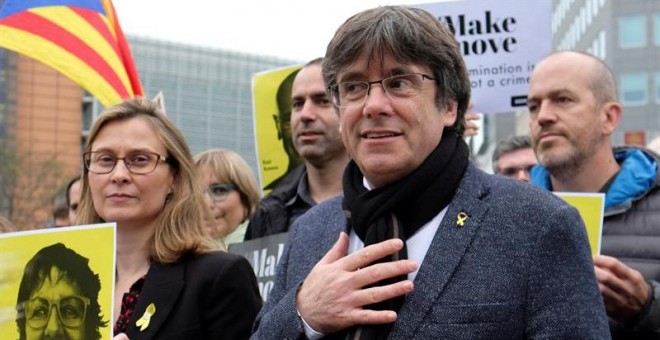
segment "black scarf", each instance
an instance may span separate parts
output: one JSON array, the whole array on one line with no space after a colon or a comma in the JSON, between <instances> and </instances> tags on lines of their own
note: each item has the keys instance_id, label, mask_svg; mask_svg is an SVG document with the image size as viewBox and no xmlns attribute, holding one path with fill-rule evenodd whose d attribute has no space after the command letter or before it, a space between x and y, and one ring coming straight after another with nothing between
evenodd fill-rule
<instances>
[{"instance_id":1,"label":"black scarf","mask_svg":"<svg viewBox=\"0 0 660 340\"><path fill-rule=\"evenodd\" d=\"M404 247L396 254L381 259L376 262L386 262L407 259L406 241L450 203L468 164L469 150L465 141L454 133L447 131L438 145L417 169L401 180L373 190L367 190L363 184L363 175L354 160L348 164L343 177L343 189L344 193L343 206L349 228L353 229L366 246L394 238L401 238L404 242ZM359 339L386 339L393 324L383 325L365 326L359 327ZM403 296L365 307L374 310L392 310L398 312L404 301ZM381 286L407 279L405 275L375 283Z\"/></svg>"}]
</instances>

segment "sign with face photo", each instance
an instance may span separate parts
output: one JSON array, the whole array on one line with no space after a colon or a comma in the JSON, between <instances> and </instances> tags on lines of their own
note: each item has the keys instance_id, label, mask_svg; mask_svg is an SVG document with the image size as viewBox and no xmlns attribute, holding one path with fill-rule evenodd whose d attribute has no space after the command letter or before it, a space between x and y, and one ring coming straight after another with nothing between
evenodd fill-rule
<instances>
[{"instance_id":1,"label":"sign with face photo","mask_svg":"<svg viewBox=\"0 0 660 340\"><path fill-rule=\"evenodd\" d=\"M302 65L296 65L262 72L255 75L252 82L254 103L254 119L257 154L259 165L258 175L263 192L266 194L276 187L289 171L290 171L304 162L296 150L292 141L290 120L292 109L292 99L291 90L294 78Z\"/></svg>"},{"instance_id":2,"label":"sign with face photo","mask_svg":"<svg viewBox=\"0 0 660 340\"><path fill-rule=\"evenodd\" d=\"M0 339L40 339L63 338L76 340L81 339L112 339L112 328L109 323L112 318L116 238L116 226L114 223L45 229L0 234Z\"/></svg>"}]
</instances>

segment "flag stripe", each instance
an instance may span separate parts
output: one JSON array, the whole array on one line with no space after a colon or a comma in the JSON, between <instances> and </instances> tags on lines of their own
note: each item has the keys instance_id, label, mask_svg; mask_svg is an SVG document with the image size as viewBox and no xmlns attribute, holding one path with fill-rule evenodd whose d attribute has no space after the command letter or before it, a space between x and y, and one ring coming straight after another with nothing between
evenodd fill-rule
<instances>
[{"instance_id":1,"label":"flag stripe","mask_svg":"<svg viewBox=\"0 0 660 340\"><path fill-rule=\"evenodd\" d=\"M30 12L37 14L47 20L69 32L76 32L77 36L84 44L88 46L100 56L110 67L119 78L124 88L130 89L130 82L127 75L113 40L108 40L103 33L109 33L107 26L97 13L82 9L73 10L67 7L51 7L31 10ZM96 23L101 25L91 25L89 18L97 18Z\"/></svg>"},{"instance_id":2,"label":"flag stripe","mask_svg":"<svg viewBox=\"0 0 660 340\"><path fill-rule=\"evenodd\" d=\"M131 90L126 88L112 68L108 64L97 52L70 32L55 24L29 11L25 11L2 20L0 24L2 24L40 36L49 41L60 46L94 69L120 94L121 98L126 98L132 96Z\"/></svg>"},{"instance_id":3,"label":"flag stripe","mask_svg":"<svg viewBox=\"0 0 660 340\"><path fill-rule=\"evenodd\" d=\"M131 87L134 95L143 95L143 90L138 73L127 42L118 20L117 15L111 0L101 0L107 14L106 16L111 24L111 31L115 34L117 43L121 52L121 57L125 68L131 83Z\"/></svg>"},{"instance_id":4,"label":"flag stripe","mask_svg":"<svg viewBox=\"0 0 660 340\"><path fill-rule=\"evenodd\" d=\"M103 7L105 16L108 20L110 27L113 28L113 33L116 34L119 33L114 30L119 26L116 19L116 14L114 10L114 6L112 4L111 0L100 0L100 5Z\"/></svg>"},{"instance_id":5,"label":"flag stripe","mask_svg":"<svg viewBox=\"0 0 660 340\"><path fill-rule=\"evenodd\" d=\"M56 43L45 39L41 36L30 33L23 30L5 26L0 21L0 37L2 37L3 46L9 49L26 55L41 61L47 65L59 71L63 72L74 81L87 90L95 95L106 107L117 103L123 98L114 86L108 83L106 79L95 70L76 56L60 46Z\"/></svg>"},{"instance_id":6,"label":"flag stripe","mask_svg":"<svg viewBox=\"0 0 660 340\"><path fill-rule=\"evenodd\" d=\"M99 34L103 37L114 50L117 55L121 54L119 50L116 42L116 38L111 25L107 17L98 14L93 12L87 11L82 10L78 8L73 8L71 9L83 18L83 19L87 20L90 25L98 30Z\"/></svg>"},{"instance_id":7,"label":"flag stripe","mask_svg":"<svg viewBox=\"0 0 660 340\"><path fill-rule=\"evenodd\" d=\"M38 7L61 6L65 6L85 8L98 13L102 15L106 15L105 7L101 1L97 0L7 0L4 5L0 14L0 19L10 16L23 11Z\"/></svg>"}]
</instances>

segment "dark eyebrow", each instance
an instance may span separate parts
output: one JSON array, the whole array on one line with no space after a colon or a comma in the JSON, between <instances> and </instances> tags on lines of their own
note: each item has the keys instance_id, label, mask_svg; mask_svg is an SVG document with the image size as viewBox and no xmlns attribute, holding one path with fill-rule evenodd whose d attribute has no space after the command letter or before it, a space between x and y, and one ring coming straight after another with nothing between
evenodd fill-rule
<instances>
[{"instance_id":1,"label":"dark eyebrow","mask_svg":"<svg viewBox=\"0 0 660 340\"><path fill-rule=\"evenodd\" d=\"M311 98L314 100L325 99L329 98L328 97L326 92L319 92L311 95Z\"/></svg>"},{"instance_id":2,"label":"dark eyebrow","mask_svg":"<svg viewBox=\"0 0 660 340\"><path fill-rule=\"evenodd\" d=\"M386 76L385 75L382 77L386 77L400 75L414 73L425 73L420 71L415 71L404 65L400 65L392 68L388 72L382 74L389 74ZM353 81L368 81L363 73L359 72L348 72L342 76L340 81L338 77L338 82Z\"/></svg>"},{"instance_id":3,"label":"dark eyebrow","mask_svg":"<svg viewBox=\"0 0 660 340\"><path fill-rule=\"evenodd\" d=\"M365 78L364 74L363 74L359 72L347 72L340 77L337 78L337 83L349 81L363 81Z\"/></svg>"},{"instance_id":4,"label":"dark eyebrow","mask_svg":"<svg viewBox=\"0 0 660 340\"><path fill-rule=\"evenodd\" d=\"M413 71L406 67L400 66L402 67L397 67L390 70L390 75L393 76L406 74L413 73L417 73ZM418 72L421 73L423 72Z\"/></svg>"}]
</instances>

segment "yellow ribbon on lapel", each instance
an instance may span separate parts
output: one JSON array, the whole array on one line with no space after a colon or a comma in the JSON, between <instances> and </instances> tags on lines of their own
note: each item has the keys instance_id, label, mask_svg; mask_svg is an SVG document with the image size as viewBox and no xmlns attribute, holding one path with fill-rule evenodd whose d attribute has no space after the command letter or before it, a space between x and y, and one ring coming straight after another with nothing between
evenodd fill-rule
<instances>
[{"instance_id":1,"label":"yellow ribbon on lapel","mask_svg":"<svg viewBox=\"0 0 660 340\"><path fill-rule=\"evenodd\" d=\"M457 216L457 220L456 224L461 227L463 227L464 226L467 219L468 219L468 215L464 212L459 212Z\"/></svg>"},{"instance_id":2,"label":"yellow ribbon on lapel","mask_svg":"<svg viewBox=\"0 0 660 340\"><path fill-rule=\"evenodd\" d=\"M136 321L136 327L140 327L140 331L144 331L149 325L151 317L155 314L156 310L154 303L150 303L152 304L149 304L145 312L140 318L140 319Z\"/></svg>"}]
</instances>

